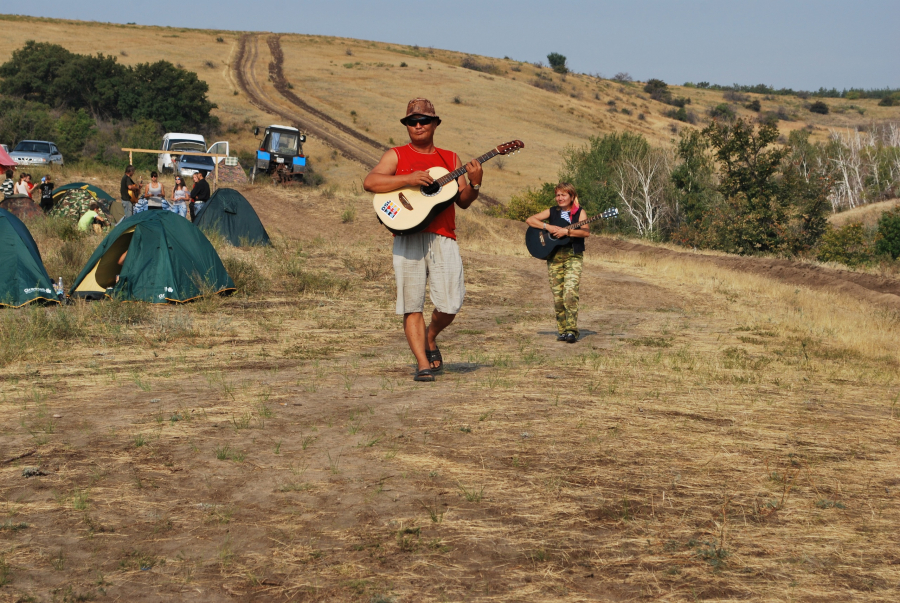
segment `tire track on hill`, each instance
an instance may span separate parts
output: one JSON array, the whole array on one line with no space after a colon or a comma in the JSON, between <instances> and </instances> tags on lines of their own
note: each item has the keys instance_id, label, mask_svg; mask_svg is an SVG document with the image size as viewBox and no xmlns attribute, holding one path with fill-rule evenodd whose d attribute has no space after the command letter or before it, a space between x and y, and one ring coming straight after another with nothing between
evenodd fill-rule
<instances>
[{"instance_id":1,"label":"tire track on hill","mask_svg":"<svg viewBox=\"0 0 900 603\"><path fill-rule=\"evenodd\" d=\"M253 66L258 56L258 37L252 34L246 34L241 37L232 68L238 85L253 105L268 113L276 115L291 122L335 148L344 156L369 168L374 167L389 147L371 138L307 103L294 92L283 72L284 57L279 35L268 35L266 42L273 60L268 65L268 77L281 97L292 105L291 110L280 106L269 97L259 83ZM479 197L479 201L489 206L498 205L499 201L483 193Z\"/></svg>"},{"instance_id":2,"label":"tire track on hill","mask_svg":"<svg viewBox=\"0 0 900 603\"><path fill-rule=\"evenodd\" d=\"M258 37L252 34L245 34L240 39L239 45L232 67L239 87L253 105L266 112L277 116L325 142L336 149L347 158L358 162L369 168L374 167L381 155L387 147L357 133L347 126L311 107L292 94L295 98L285 98L293 105L290 109L280 105L271 98L260 84L259 77L255 71L254 64L258 57ZM279 45L275 39L273 59L269 64L268 78L276 85L276 89L282 88L285 92L290 92L282 73L281 64L283 60ZM269 48L273 51L273 39L278 36L271 36L269 40Z\"/></svg>"}]
</instances>

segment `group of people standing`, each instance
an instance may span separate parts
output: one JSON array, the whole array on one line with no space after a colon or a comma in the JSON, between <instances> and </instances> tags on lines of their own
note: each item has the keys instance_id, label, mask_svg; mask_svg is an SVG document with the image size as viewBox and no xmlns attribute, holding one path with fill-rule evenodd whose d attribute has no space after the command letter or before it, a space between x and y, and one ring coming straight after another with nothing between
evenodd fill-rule
<instances>
[{"instance_id":1,"label":"group of people standing","mask_svg":"<svg viewBox=\"0 0 900 603\"><path fill-rule=\"evenodd\" d=\"M17 181L13 180L14 172L11 168L5 171L6 178L0 187L5 198L15 195L24 195L30 197L34 200L33 193L37 190L41 194L39 203L42 210L46 213L52 208L53 202L52 192L54 187L51 176L49 174L43 177L40 184L33 183L31 174L27 173L21 173Z\"/></svg>"},{"instance_id":2,"label":"group of people standing","mask_svg":"<svg viewBox=\"0 0 900 603\"><path fill-rule=\"evenodd\" d=\"M120 183L120 196L125 218L140 212L150 210L166 210L174 212L183 217L187 217L188 213L192 222L210 196L210 188L203 171L195 172L192 177L193 185L189 192L182 176L176 174L172 191L171 197L167 197L165 185L159 181L159 173L153 170L150 175L150 182L145 185L134 183L135 169L133 165L128 165Z\"/></svg>"}]
</instances>

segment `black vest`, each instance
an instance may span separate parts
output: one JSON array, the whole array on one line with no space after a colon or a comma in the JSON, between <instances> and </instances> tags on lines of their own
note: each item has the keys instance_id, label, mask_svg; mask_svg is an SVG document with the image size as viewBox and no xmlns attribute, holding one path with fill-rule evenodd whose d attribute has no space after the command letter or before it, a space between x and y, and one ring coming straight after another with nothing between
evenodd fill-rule
<instances>
[{"instance_id":1,"label":"black vest","mask_svg":"<svg viewBox=\"0 0 900 603\"><path fill-rule=\"evenodd\" d=\"M567 228L572 224L564 219L561 214L562 213L558 206L556 207L550 207L550 213L549 224L563 228ZM567 247L571 246L575 253L583 253L585 249L585 245L584 238L580 238L572 237L570 240L572 241L570 245L564 246ZM582 208L579 207L576 215L572 216L573 220L572 223L576 222Z\"/></svg>"}]
</instances>

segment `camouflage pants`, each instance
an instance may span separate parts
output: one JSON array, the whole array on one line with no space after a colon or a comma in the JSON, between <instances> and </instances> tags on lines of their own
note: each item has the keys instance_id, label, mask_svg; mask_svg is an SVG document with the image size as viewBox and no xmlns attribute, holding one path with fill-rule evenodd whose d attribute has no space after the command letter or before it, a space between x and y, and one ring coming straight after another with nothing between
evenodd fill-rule
<instances>
[{"instance_id":1,"label":"camouflage pants","mask_svg":"<svg viewBox=\"0 0 900 603\"><path fill-rule=\"evenodd\" d=\"M579 294L579 285L583 267L583 253L575 253L571 247L559 248L547 262L551 289L554 297L554 304L559 334L573 333L577 338L580 334L577 325Z\"/></svg>"}]
</instances>

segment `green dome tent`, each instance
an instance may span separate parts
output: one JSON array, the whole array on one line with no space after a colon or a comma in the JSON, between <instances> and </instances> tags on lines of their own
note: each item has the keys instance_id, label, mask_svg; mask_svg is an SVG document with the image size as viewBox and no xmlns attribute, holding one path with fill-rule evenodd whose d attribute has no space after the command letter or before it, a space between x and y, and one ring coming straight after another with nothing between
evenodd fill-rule
<instances>
[{"instance_id":1,"label":"green dome tent","mask_svg":"<svg viewBox=\"0 0 900 603\"><path fill-rule=\"evenodd\" d=\"M53 190L52 195L54 199L69 190L78 188L88 190L94 193L98 200L105 209L114 201L113 197L97 186L82 182L74 182L68 184L62 185Z\"/></svg>"},{"instance_id":2,"label":"green dome tent","mask_svg":"<svg viewBox=\"0 0 900 603\"><path fill-rule=\"evenodd\" d=\"M0 306L19 307L32 302L52 302L59 303L54 290L52 281L46 271L36 244L26 226L15 215L0 208L0 256L3 260L0 264Z\"/></svg>"},{"instance_id":3,"label":"green dome tent","mask_svg":"<svg viewBox=\"0 0 900 603\"><path fill-rule=\"evenodd\" d=\"M50 213L54 215L53 211L62 206L67 206L67 202L71 199L85 199L90 200L85 193L89 193L92 198L97 200L103 213L107 215L116 223L124 217L124 211L121 206L121 203L114 202L113 197L98 187L84 182L74 182L55 188L52 194L54 202L53 207ZM69 192L72 191L78 191L78 197L73 197ZM81 211L77 216L76 220L82 216L85 211ZM57 212L57 216L62 212Z\"/></svg>"},{"instance_id":4,"label":"green dome tent","mask_svg":"<svg viewBox=\"0 0 900 603\"><path fill-rule=\"evenodd\" d=\"M92 255L74 283L70 295L90 299L100 299L108 295L124 300L156 303L183 302L199 297L208 292L223 293L235 290L235 286L224 267L216 251L200 230L193 227L190 222L172 212L157 210L142 212L127 218L110 232ZM127 256L120 267L118 261L127 250Z\"/></svg>"},{"instance_id":5,"label":"green dome tent","mask_svg":"<svg viewBox=\"0 0 900 603\"><path fill-rule=\"evenodd\" d=\"M199 228L209 231L219 231L233 246L250 245L271 245L269 237L257 214L249 202L238 191L228 188L219 188L204 205L193 223Z\"/></svg>"},{"instance_id":6,"label":"green dome tent","mask_svg":"<svg viewBox=\"0 0 900 603\"><path fill-rule=\"evenodd\" d=\"M63 192L62 194L54 199L54 204L52 208L48 213L49 216L59 216L66 217L77 223L82 216L89 210L90 202L97 201L100 207L97 213L104 217L108 217L106 212L108 208L104 208L102 203L99 202L95 194L86 189L74 188Z\"/></svg>"}]
</instances>

